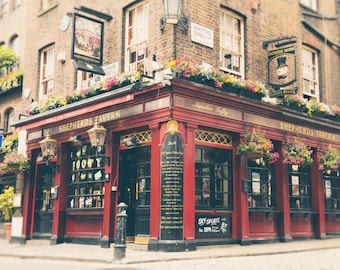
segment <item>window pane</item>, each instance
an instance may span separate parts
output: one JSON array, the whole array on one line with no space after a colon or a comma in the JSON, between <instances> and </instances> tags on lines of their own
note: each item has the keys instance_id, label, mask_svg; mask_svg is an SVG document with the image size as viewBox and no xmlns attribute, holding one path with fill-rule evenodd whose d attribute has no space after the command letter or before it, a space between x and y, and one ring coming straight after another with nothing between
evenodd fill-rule
<instances>
[{"instance_id":1,"label":"window pane","mask_svg":"<svg viewBox=\"0 0 340 270\"><path fill-rule=\"evenodd\" d=\"M231 151L197 146L196 149L196 158L195 173L196 177L195 192L196 206L223 207L232 208L232 190L231 157ZM202 160L200 157L202 152Z\"/></svg>"},{"instance_id":2,"label":"window pane","mask_svg":"<svg viewBox=\"0 0 340 270\"><path fill-rule=\"evenodd\" d=\"M144 67L143 62L148 56L148 49L147 45L148 35L148 4L144 4L134 7L128 12L127 21L127 36L126 53L127 55L126 68L128 72L134 72L138 71L144 73Z\"/></svg>"},{"instance_id":3,"label":"window pane","mask_svg":"<svg viewBox=\"0 0 340 270\"><path fill-rule=\"evenodd\" d=\"M220 57L220 65L222 69L238 77L243 76L244 71L242 67L243 63L243 50L244 46L243 31L243 23L240 18L238 18L234 15L224 12L220 12L220 48L221 52Z\"/></svg>"}]
</instances>

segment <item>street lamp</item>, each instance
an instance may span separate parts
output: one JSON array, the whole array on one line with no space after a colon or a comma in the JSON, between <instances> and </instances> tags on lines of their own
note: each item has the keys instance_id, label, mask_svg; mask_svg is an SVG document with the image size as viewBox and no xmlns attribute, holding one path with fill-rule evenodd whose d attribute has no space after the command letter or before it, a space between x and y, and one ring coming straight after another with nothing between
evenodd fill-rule
<instances>
[{"instance_id":1,"label":"street lamp","mask_svg":"<svg viewBox=\"0 0 340 270\"><path fill-rule=\"evenodd\" d=\"M46 166L54 167L59 173L60 170L60 165L55 163L51 164L50 161L54 158L56 157L56 147L57 141L51 138L51 135L49 131L48 130L45 137L46 138L40 141L39 142L40 146L42 155L44 161L46 161Z\"/></svg>"},{"instance_id":2,"label":"street lamp","mask_svg":"<svg viewBox=\"0 0 340 270\"><path fill-rule=\"evenodd\" d=\"M172 24L176 25L179 21L183 26L187 32L188 26L188 18L182 14L182 0L164 0L164 16L161 18L160 23L160 28L161 32L163 32L166 24Z\"/></svg>"},{"instance_id":3,"label":"street lamp","mask_svg":"<svg viewBox=\"0 0 340 270\"><path fill-rule=\"evenodd\" d=\"M91 129L87 130L87 131L90 141L92 147L96 147L96 154L99 155L105 143L106 129L107 128L105 128L96 121L98 120L96 120L94 125ZM110 158L106 156L104 156L107 161L108 166L110 163Z\"/></svg>"},{"instance_id":4,"label":"street lamp","mask_svg":"<svg viewBox=\"0 0 340 270\"><path fill-rule=\"evenodd\" d=\"M41 149L42 155L44 159L44 160L49 161L53 159L56 155L56 140L52 139L49 131L47 131L45 138L39 142Z\"/></svg>"},{"instance_id":5,"label":"street lamp","mask_svg":"<svg viewBox=\"0 0 340 270\"><path fill-rule=\"evenodd\" d=\"M94 125L91 129L87 130L87 131L91 144L92 147L96 147L100 149L104 144L105 143L106 129L97 122L97 120L96 120Z\"/></svg>"}]
</instances>

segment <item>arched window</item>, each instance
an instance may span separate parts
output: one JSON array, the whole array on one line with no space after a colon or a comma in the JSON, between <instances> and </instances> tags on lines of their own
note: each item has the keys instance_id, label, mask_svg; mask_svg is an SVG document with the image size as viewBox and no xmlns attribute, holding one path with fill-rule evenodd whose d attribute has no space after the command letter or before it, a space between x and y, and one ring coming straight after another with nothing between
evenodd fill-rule
<instances>
[{"instance_id":1,"label":"arched window","mask_svg":"<svg viewBox=\"0 0 340 270\"><path fill-rule=\"evenodd\" d=\"M13 130L14 129L10 126L14 123L14 112L13 108L10 108L5 111L5 127L4 127L7 133L11 133Z\"/></svg>"},{"instance_id":2,"label":"arched window","mask_svg":"<svg viewBox=\"0 0 340 270\"><path fill-rule=\"evenodd\" d=\"M9 46L16 55L19 55L19 36L16 34L12 36L9 43ZM19 66L19 62L17 65L11 66L9 72L13 72L18 70Z\"/></svg>"},{"instance_id":3,"label":"arched window","mask_svg":"<svg viewBox=\"0 0 340 270\"><path fill-rule=\"evenodd\" d=\"M10 47L14 53L17 53L15 54L19 55L19 36L16 34L12 36L10 40Z\"/></svg>"}]
</instances>

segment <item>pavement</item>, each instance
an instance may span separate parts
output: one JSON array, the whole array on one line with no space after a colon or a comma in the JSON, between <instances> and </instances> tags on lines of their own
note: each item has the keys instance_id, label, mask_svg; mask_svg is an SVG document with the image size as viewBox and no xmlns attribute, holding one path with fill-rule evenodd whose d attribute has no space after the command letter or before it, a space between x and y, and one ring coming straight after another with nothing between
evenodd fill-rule
<instances>
[{"instance_id":1,"label":"pavement","mask_svg":"<svg viewBox=\"0 0 340 270\"><path fill-rule=\"evenodd\" d=\"M247 245L244 246L236 244L228 245L210 246L198 247L196 251L174 252L153 252L147 251L147 246L143 244L127 244L125 257L118 261L114 259L114 244L109 248L102 248L96 245L67 244L49 245L49 242L40 240L29 240L25 245L10 243L6 240L0 238L0 257L8 257L55 260L66 260L88 262L96 262L112 264L112 263L127 264L138 264L152 262L180 260L188 260L229 257L253 256L274 254L291 253L327 249L340 248L340 238L328 238L326 239L319 239L272 243Z\"/></svg>"}]
</instances>

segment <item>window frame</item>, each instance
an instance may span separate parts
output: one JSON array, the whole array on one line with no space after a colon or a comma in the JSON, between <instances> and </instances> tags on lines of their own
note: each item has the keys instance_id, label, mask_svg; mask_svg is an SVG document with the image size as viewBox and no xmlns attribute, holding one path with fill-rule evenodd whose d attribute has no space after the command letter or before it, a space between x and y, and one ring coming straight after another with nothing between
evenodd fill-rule
<instances>
[{"instance_id":1,"label":"window frame","mask_svg":"<svg viewBox=\"0 0 340 270\"><path fill-rule=\"evenodd\" d=\"M297 165L298 169L294 169L294 165L289 165L288 170L289 182L289 186L290 208L291 212L312 212L312 189L311 180L310 165L306 166L301 166Z\"/></svg>"},{"instance_id":2,"label":"window frame","mask_svg":"<svg viewBox=\"0 0 340 270\"><path fill-rule=\"evenodd\" d=\"M141 2L127 9L125 14L126 18L125 31L125 63L124 68L126 73L139 71L144 73L144 65L143 61L148 57L148 50L149 28L149 2ZM144 16L138 17L138 11L141 7L143 15ZM133 35L137 33L139 34L143 32L142 36L138 38L136 34L133 38ZM133 18L132 14L134 14L135 22L132 22ZM132 59L134 54L136 60ZM134 37L137 41L132 41ZM142 22L138 23L141 18Z\"/></svg>"},{"instance_id":3,"label":"window frame","mask_svg":"<svg viewBox=\"0 0 340 270\"><path fill-rule=\"evenodd\" d=\"M324 194L324 198L325 212L340 212L340 171L338 170L336 171L327 172L323 172L323 180Z\"/></svg>"},{"instance_id":4,"label":"window frame","mask_svg":"<svg viewBox=\"0 0 340 270\"><path fill-rule=\"evenodd\" d=\"M227 72L232 75L243 78L245 77L245 62L244 58L245 58L244 52L245 48L245 33L244 26L245 28L245 23L243 18L231 12L221 8L220 13L220 60L219 58L220 64L220 70ZM225 26L227 17L225 16L229 16L233 21L238 19L239 25L239 33L235 33L235 28L233 28L232 31L223 30L228 28ZM230 36L230 42L233 47L235 39L239 38L239 51L234 50L234 48L230 48L223 44L223 40L227 41L227 33L232 33L228 36ZM237 63L234 57L239 57L239 71L235 71L232 67L232 62ZM227 68L225 62L229 59L231 67ZM230 58L225 56L230 55Z\"/></svg>"},{"instance_id":5,"label":"window frame","mask_svg":"<svg viewBox=\"0 0 340 270\"><path fill-rule=\"evenodd\" d=\"M1 0L0 11L0 18L2 18L2 17L10 12L10 1L8 0Z\"/></svg>"},{"instance_id":6,"label":"window frame","mask_svg":"<svg viewBox=\"0 0 340 270\"><path fill-rule=\"evenodd\" d=\"M304 97L310 99L310 98L314 98L318 101L320 100L319 85L319 64L318 62L319 60L317 51L314 50L306 46L303 46L302 51L302 61L301 59L302 65L302 83L303 93ZM311 83L313 83L314 87L314 93L313 94L311 88L308 87L308 90L304 90L307 88L307 83L310 87ZM305 62L308 57L308 63ZM309 58L307 55L308 54Z\"/></svg>"},{"instance_id":7,"label":"window frame","mask_svg":"<svg viewBox=\"0 0 340 270\"><path fill-rule=\"evenodd\" d=\"M248 196L248 204L249 210L255 209L276 210L275 182L275 164L268 165L264 164L260 159L258 160L249 159L247 162L248 178L249 183Z\"/></svg>"},{"instance_id":8,"label":"window frame","mask_svg":"<svg viewBox=\"0 0 340 270\"><path fill-rule=\"evenodd\" d=\"M306 7L307 7L312 10L317 11L318 9L318 1L316 0L300 0L300 2L299 0L300 4Z\"/></svg>"},{"instance_id":9,"label":"window frame","mask_svg":"<svg viewBox=\"0 0 340 270\"><path fill-rule=\"evenodd\" d=\"M232 150L221 148L217 148L208 146L196 145L195 148L195 209L222 209L233 210L233 191ZM202 157L204 151L212 153L226 154L226 162L222 163L209 160L209 162L204 161ZM219 172L224 172L225 174L224 168L228 169L226 178L219 177ZM197 159L197 150L201 150L200 160ZM219 183L222 188L217 189ZM217 204L218 200L222 202L222 204ZM209 179L209 183L203 183ZM209 168L205 173L203 169L206 169ZM223 180L221 185L221 179ZM224 189L225 186L227 190Z\"/></svg>"},{"instance_id":10,"label":"window frame","mask_svg":"<svg viewBox=\"0 0 340 270\"><path fill-rule=\"evenodd\" d=\"M40 51L39 55L40 59L40 64L39 69L40 73L39 82L39 100L43 100L49 97L52 93L54 88L55 66L55 49L54 45L51 45L46 47ZM49 88L49 84L53 84L51 88ZM50 72L49 75L45 73ZM49 71L48 68L52 68ZM48 54L50 53L51 55Z\"/></svg>"},{"instance_id":11,"label":"window frame","mask_svg":"<svg viewBox=\"0 0 340 270\"><path fill-rule=\"evenodd\" d=\"M13 108L10 108L6 109L4 116L5 116L5 129L7 133L10 133L14 130L10 130L12 122L13 124L14 122L14 110Z\"/></svg>"},{"instance_id":12,"label":"window frame","mask_svg":"<svg viewBox=\"0 0 340 270\"><path fill-rule=\"evenodd\" d=\"M91 147L91 143L85 143L80 145L76 145L71 148L70 155L70 163L68 187L67 206L67 210L82 209L102 209L104 206L105 183L108 181L105 178L105 145L99 154L96 148Z\"/></svg>"}]
</instances>

